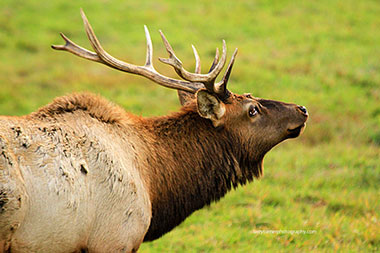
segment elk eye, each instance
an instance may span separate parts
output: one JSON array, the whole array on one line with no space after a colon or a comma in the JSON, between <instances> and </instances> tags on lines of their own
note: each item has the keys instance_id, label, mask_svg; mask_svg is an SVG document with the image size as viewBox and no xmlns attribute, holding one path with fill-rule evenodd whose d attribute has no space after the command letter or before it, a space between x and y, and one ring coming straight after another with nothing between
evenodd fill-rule
<instances>
[{"instance_id":1,"label":"elk eye","mask_svg":"<svg viewBox=\"0 0 380 253\"><path fill-rule=\"evenodd\" d=\"M251 105L249 108L249 113L248 111L249 117L254 117L258 112L258 111L257 107L255 107Z\"/></svg>"}]
</instances>

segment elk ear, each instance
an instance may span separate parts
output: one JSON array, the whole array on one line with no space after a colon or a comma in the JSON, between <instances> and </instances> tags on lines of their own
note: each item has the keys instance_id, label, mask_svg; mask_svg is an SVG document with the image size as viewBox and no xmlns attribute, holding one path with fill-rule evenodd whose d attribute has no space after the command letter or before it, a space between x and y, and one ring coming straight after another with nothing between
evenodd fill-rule
<instances>
[{"instance_id":1,"label":"elk ear","mask_svg":"<svg viewBox=\"0 0 380 253\"><path fill-rule=\"evenodd\" d=\"M201 89L196 93L197 103L197 107L199 115L204 118L210 119L215 127L217 127L221 125L222 121L221 119L225 113L226 109L224 103L219 100L216 96L210 93L205 89Z\"/></svg>"}]
</instances>

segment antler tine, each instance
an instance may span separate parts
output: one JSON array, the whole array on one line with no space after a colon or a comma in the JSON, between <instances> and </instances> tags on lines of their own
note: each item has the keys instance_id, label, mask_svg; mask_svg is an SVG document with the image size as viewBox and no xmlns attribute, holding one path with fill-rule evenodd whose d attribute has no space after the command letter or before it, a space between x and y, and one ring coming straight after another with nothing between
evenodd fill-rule
<instances>
[{"instance_id":1,"label":"antler tine","mask_svg":"<svg viewBox=\"0 0 380 253\"><path fill-rule=\"evenodd\" d=\"M162 32L160 31L161 36L164 44L169 55L169 58L159 58L160 61L173 67L178 75L184 79L188 81L195 82L203 82L207 87L206 83L213 83L220 72L223 68L226 61L226 44L223 39L223 51L222 56L220 60L213 69L212 71L207 74L193 73L189 72L183 68L182 63L175 55L174 51L166 38Z\"/></svg>"},{"instance_id":2,"label":"antler tine","mask_svg":"<svg viewBox=\"0 0 380 253\"><path fill-rule=\"evenodd\" d=\"M166 49L169 55L169 58L163 58L159 57L159 60L164 63L170 65L175 69L176 73L184 79L186 80L186 79L183 75L182 77L182 72L179 70L182 69L182 63L176 56L173 49L161 30L159 30L159 32L160 34Z\"/></svg>"},{"instance_id":3,"label":"antler tine","mask_svg":"<svg viewBox=\"0 0 380 253\"><path fill-rule=\"evenodd\" d=\"M146 35L147 47L146 58L145 67L149 68L154 69L153 64L153 59L152 61L153 55L153 48L151 39L149 31L146 25L144 25L145 35Z\"/></svg>"},{"instance_id":4,"label":"antler tine","mask_svg":"<svg viewBox=\"0 0 380 253\"><path fill-rule=\"evenodd\" d=\"M200 74L201 72L201 63L199 55L194 45L192 45L193 52L196 60L195 72L196 74Z\"/></svg>"},{"instance_id":5,"label":"antler tine","mask_svg":"<svg viewBox=\"0 0 380 253\"><path fill-rule=\"evenodd\" d=\"M73 42L62 33L60 33L61 37L65 40L66 44L64 45L52 45L51 47L56 50L68 51L69 52L80 57L93 61L101 63L103 63L103 62L99 57L98 55L80 46Z\"/></svg>"},{"instance_id":6,"label":"antler tine","mask_svg":"<svg viewBox=\"0 0 380 253\"><path fill-rule=\"evenodd\" d=\"M232 56L226 71L221 81L216 84L215 85L215 91L223 101L224 100L230 95L230 93L227 89L227 85L232 69L235 60L236 54L237 56L238 49L236 48Z\"/></svg>"},{"instance_id":7,"label":"antler tine","mask_svg":"<svg viewBox=\"0 0 380 253\"><path fill-rule=\"evenodd\" d=\"M223 40L223 42L222 55L220 60L216 65L213 70L208 74L212 75L210 74L214 73L212 81L214 82L216 78L219 74L223 68L226 62L227 56L227 49L225 40ZM219 58L219 50L217 50L217 57L215 58Z\"/></svg>"},{"instance_id":8,"label":"antler tine","mask_svg":"<svg viewBox=\"0 0 380 253\"><path fill-rule=\"evenodd\" d=\"M97 54L100 58L105 64L117 69L132 73L139 72L137 66L119 60L113 57L109 54L103 49L92 28L87 18L82 9L81 8L81 12L82 20L83 20L86 32L88 38L92 47Z\"/></svg>"},{"instance_id":9,"label":"antler tine","mask_svg":"<svg viewBox=\"0 0 380 253\"><path fill-rule=\"evenodd\" d=\"M216 48L216 52L214 60L212 64L208 73L210 73L216 66L219 60L219 50L220 49Z\"/></svg>"}]
</instances>

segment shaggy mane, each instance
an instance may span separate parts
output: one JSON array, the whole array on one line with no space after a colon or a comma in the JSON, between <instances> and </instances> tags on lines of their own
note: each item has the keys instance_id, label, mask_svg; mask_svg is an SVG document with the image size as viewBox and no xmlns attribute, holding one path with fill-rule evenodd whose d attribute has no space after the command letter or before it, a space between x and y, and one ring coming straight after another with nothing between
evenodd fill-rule
<instances>
[{"instance_id":1,"label":"shaggy mane","mask_svg":"<svg viewBox=\"0 0 380 253\"><path fill-rule=\"evenodd\" d=\"M52 117L56 115L72 112L79 110L86 112L92 117L102 122L109 123L119 123L125 118L127 114L125 110L100 96L89 93L75 93L70 95L59 97L54 99L53 102L41 108L36 112L31 115L33 116L45 118Z\"/></svg>"}]
</instances>

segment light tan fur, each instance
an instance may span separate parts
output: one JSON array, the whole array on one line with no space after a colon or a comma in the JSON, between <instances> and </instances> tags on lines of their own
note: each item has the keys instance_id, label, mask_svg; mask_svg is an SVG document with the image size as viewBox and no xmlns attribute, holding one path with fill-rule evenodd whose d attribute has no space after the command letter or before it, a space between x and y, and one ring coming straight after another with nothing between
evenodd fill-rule
<instances>
[{"instance_id":1,"label":"light tan fur","mask_svg":"<svg viewBox=\"0 0 380 253\"><path fill-rule=\"evenodd\" d=\"M131 117L123 110L98 97L87 94L78 94L56 99L53 103L28 116L22 117L0 117L0 190L6 197L0 216L0 235L5 249L11 246L13 252L72 252L85 248L91 252L130 252L138 248L149 225L151 215L149 198L139 172L134 164L138 145Z\"/></svg>"}]
</instances>

